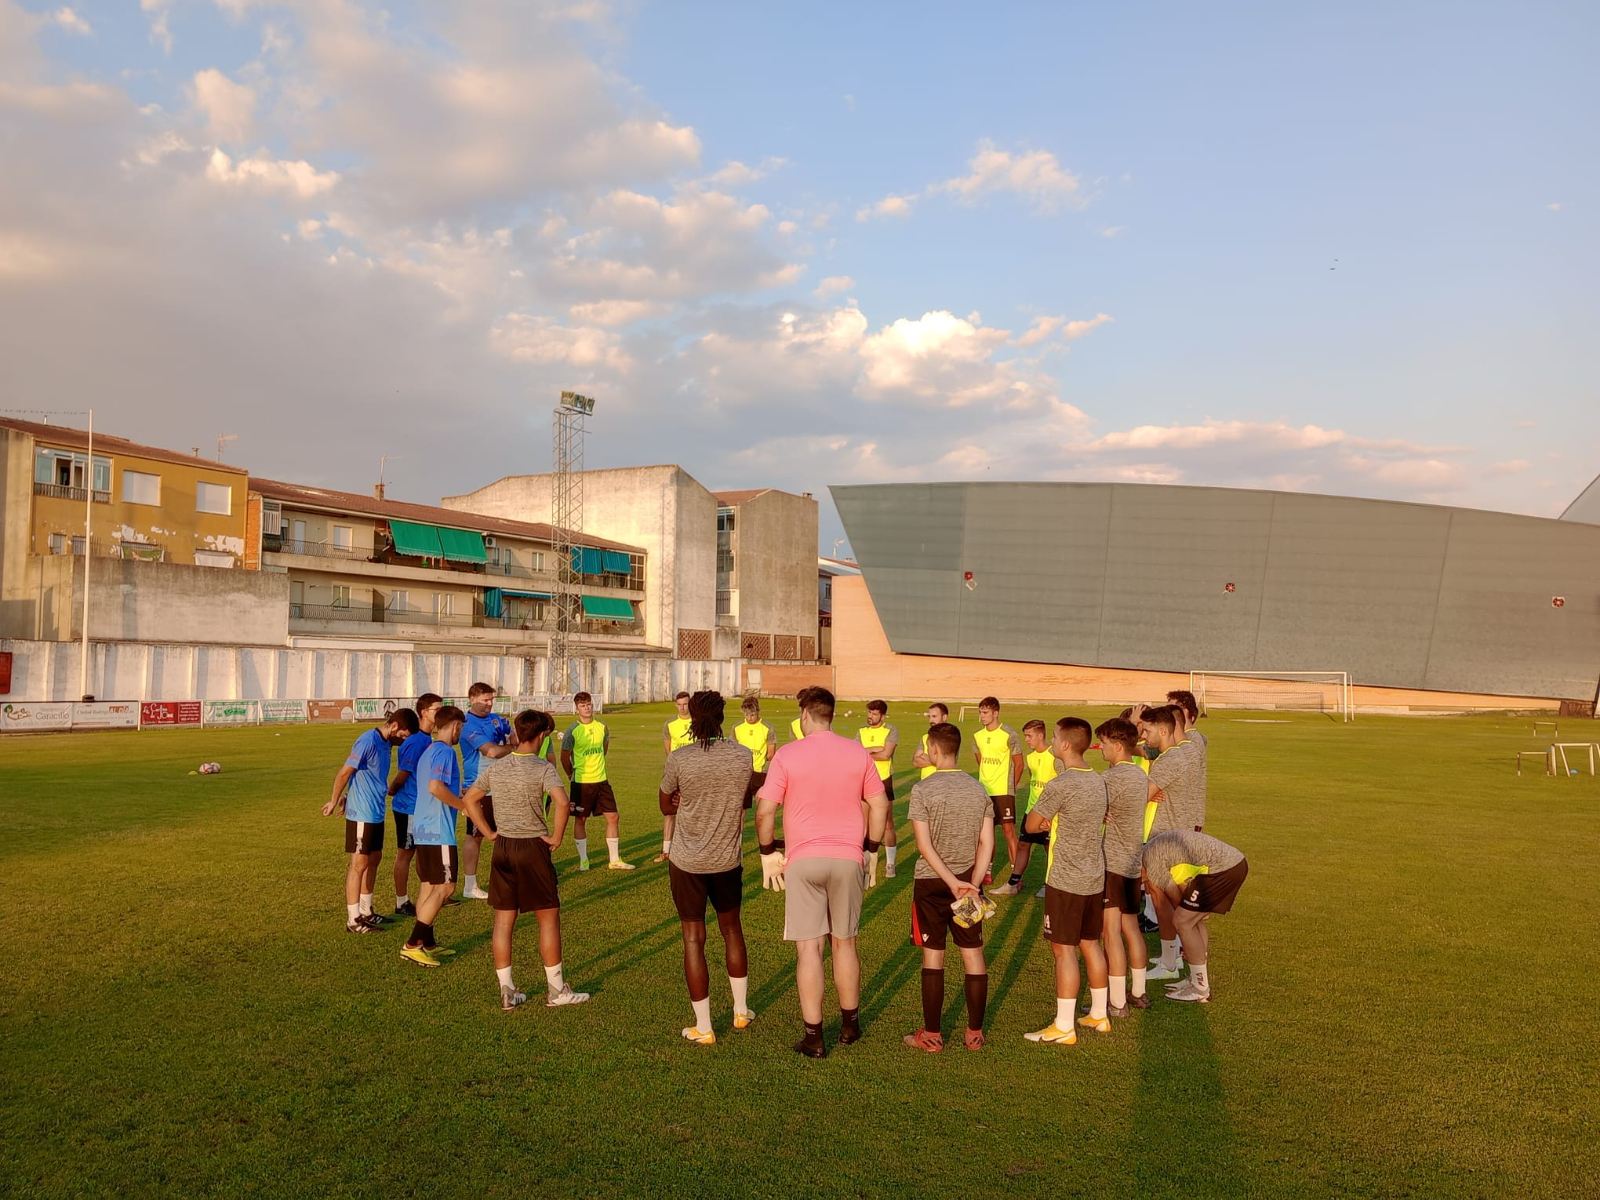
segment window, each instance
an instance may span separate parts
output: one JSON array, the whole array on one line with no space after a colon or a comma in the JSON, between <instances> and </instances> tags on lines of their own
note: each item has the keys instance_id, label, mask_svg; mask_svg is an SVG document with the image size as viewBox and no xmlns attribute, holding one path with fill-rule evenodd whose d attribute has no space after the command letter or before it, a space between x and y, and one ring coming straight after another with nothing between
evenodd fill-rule
<instances>
[{"instance_id":1,"label":"window","mask_svg":"<svg viewBox=\"0 0 1600 1200\"><path fill-rule=\"evenodd\" d=\"M530 566L532 571L536 573L543 573L545 569L545 557L544 552L530 552Z\"/></svg>"},{"instance_id":2,"label":"window","mask_svg":"<svg viewBox=\"0 0 1600 1200\"><path fill-rule=\"evenodd\" d=\"M445 593L433 593L433 610L436 617L453 615L455 594Z\"/></svg>"},{"instance_id":3,"label":"window","mask_svg":"<svg viewBox=\"0 0 1600 1200\"><path fill-rule=\"evenodd\" d=\"M401 613L409 611L409 596L407 590L396 590L391 593L389 607L391 611Z\"/></svg>"},{"instance_id":4,"label":"window","mask_svg":"<svg viewBox=\"0 0 1600 1200\"><path fill-rule=\"evenodd\" d=\"M52 448L37 448L35 459L34 483L40 485L81 490L84 486L84 471L87 460L85 455ZM111 476L111 459L96 456L93 462L93 487L96 492L109 493ZM108 494L100 499L109 500Z\"/></svg>"},{"instance_id":5,"label":"window","mask_svg":"<svg viewBox=\"0 0 1600 1200\"><path fill-rule=\"evenodd\" d=\"M75 556L83 555L85 551L85 540L82 535L71 537L71 553Z\"/></svg>"},{"instance_id":6,"label":"window","mask_svg":"<svg viewBox=\"0 0 1600 1200\"><path fill-rule=\"evenodd\" d=\"M335 549L347 551L353 549L353 527L347 526L333 525L332 530L332 544Z\"/></svg>"},{"instance_id":7,"label":"window","mask_svg":"<svg viewBox=\"0 0 1600 1200\"><path fill-rule=\"evenodd\" d=\"M822 581L822 596L824 600L831 600L832 590L832 581L831 577L825 577Z\"/></svg>"},{"instance_id":8,"label":"window","mask_svg":"<svg viewBox=\"0 0 1600 1200\"><path fill-rule=\"evenodd\" d=\"M230 515L232 490L229 485L202 482L197 483L196 502L196 511L222 515ZM124 475L126 492L127 471Z\"/></svg>"},{"instance_id":9,"label":"window","mask_svg":"<svg viewBox=\"0 0 1600 1200\"><path fill-rule=\"evenodd\" d=\"M348 585L331 585L332 597L331 606L335 608L350 608L350 595ZM403 596L404 592L397 594Z\"/></svg>"},{"instance_id":10,"label":"window","mask_svg":"<svg viewBox=\"0 0 1600 1200\"><path fill-rule=\"evenodd\" d=\"M195 565L222 568L230 568L234 566L234 557L231 553L212 551L198 550L194 552Z\"/></svg>"},{"instance_id":11,"label":"window","mask_svg":"<svg viewBox=\"0 0 1600 1200\"><path fill-rule=\"evenodd\" d=\"M122 478L122 500L127 503L155 506L160 505L160 475L124 470Z\"/></svg>"},{"instance_id":12,"label":"window","mask_svg":"<svg viewBox=\"0 0 1600 1200\"><path fill-rule=\"evenodd\" d=\"M292 522L292 544L293 552L303 555L306 537L306 521L297 519Z\"/></svg>"},{"instance_id":13,"label":"window","mask_svg":"<svg viewBox=\"0 0 1600 1200\"><path fill-rule=\"evenodd\" d=\"M49 552L53 555L60 555L66 553L66 535L59 533L51 533L48 538Z\"/></svg>"}]
</instances>

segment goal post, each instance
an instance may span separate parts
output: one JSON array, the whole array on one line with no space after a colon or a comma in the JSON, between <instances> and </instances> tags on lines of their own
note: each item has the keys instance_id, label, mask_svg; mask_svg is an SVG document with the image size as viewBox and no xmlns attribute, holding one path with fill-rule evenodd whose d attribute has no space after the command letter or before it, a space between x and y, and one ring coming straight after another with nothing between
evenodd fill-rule
<instances>
[{"instance_id":1,"label":"goal post","mask_svg":"<svg viewBox=\"0 0 1600 1200\"><path fill-rule=\"evenodd\" d=\"M1345 723L1354 719L1353 690L1348 671L1326 671L1267 672L1261 671L1190 671L1190 688L1202 713L1210 707L1315 712L1329 714Z\"/></svg>"}]
</instances>

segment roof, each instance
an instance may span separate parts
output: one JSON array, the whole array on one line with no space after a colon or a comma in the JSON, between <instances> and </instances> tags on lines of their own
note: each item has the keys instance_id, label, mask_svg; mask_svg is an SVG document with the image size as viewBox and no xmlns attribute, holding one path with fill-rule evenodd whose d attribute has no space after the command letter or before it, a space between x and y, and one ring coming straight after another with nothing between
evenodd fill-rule
<instances>
[{"instance_id":1,"label":"roof","mask_svg":"<svg viewBox=\"0 0 1600 1200\"><path fill-rule=\"evenodd\" d=\"M721 504L731 506L736 506L775 489L768 488L752 489L727 491L717 491L712 493L715 499Z\"/></svg>"},{"instance_id":2,"label":"roof","mask_svg":"<svg viewBox=\"0 0 1600 1200\"><path fill-rule=\"evenodd\" d=\"M832 575L858 575L862 573L860 565L852 560L840 559L819 555L817 560L819 572Z\"/></svg>"},{"instance_id":3,"label":"roof","mask_svg":"<svg viewBox=\"0 0 1600 1200\"><path fill-rule=\"evenodd\" d=\"M550 542L555 532L550 524L524 522L448 509L325 489L255 477L249 479L249 490L266 498L308 506L362 514L385 519L393 519ZM579 535L578 544L595 548L644 553L641 548L587 535Z\"/></svg>"},{"instance_id":4,"label":"roof","mask_svg":"<svg viewBox=\"0 0 1600 1200\"><path fill-rule=\"evenodd\" d=\"M1600 477L1596 477L1568 506L1560 515L1561 520L1600 524Z\"/></svg>"},{"instance_id":5,"label":"roof","mask_svg":"<svg viewBox=\"0 0 1600 1200\"><path fill-rule=\"evenodd\" d=\"M248 475L247 468L137 443L112 435L96 431L93 438L95 452L111 455L125 455L237 475ZM88 431L62 426L0 417L0 427L31 435L39 442L75 449L87 449L89 438Z\"/></svg>"}]
</instances>

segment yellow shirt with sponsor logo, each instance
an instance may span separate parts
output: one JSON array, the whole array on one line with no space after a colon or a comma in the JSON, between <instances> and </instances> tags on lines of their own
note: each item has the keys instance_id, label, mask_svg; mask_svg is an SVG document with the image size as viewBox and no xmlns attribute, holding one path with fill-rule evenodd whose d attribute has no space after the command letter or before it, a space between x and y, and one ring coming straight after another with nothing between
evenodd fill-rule
<instances>
[{"instance_id":1,"label":"yellow shirt with sponsor logo","mask_svg":"<svg viewBox=\"0 0 1600 1200\"><path fill-rule=\"evenodd\" d=\"M1021 744L1016 731L1007 725L1000 724L994 730L980 729L973 735L974 744L980 756L978 779L990 796L1012 795L1014 789L1012 758L1022 753Z\"/></svg>"},{"instance_id":2,"label":"yellow shirt with sponsor logo","mask_svg":"<svg viewBox=\"0 0 1600 1200\"><path fill-rule=\"evenodd\" d=\"M736 741L750 751L752 756L752 770L756 773L766 772L768 749L774 737L771 727L763 721L750 722L742 719L734 728L734 736Z\"/></svg>"},{"instance_id":3,"label":"yellow shirt with sponsor logo","mask_svg":"<svg viewBox=\"0 0 1600 1200\"><path fill-rule=\"evenodd\" d=\"M1025 760L1029 773L1029 787L1025 813L1032 811L1045 784L1057 776L1062 768L1061 762L1048 746L1045 750L1027 753Z\"/></svg>"},{"instance_id":4,"label":"yellow shirt with sponsor logo","mask_svg":"<svg viewBox=\"0 0 1600 1200\"><path fill-rule=\"evenodd\" d=\"M878 749L898 740L897 730L892 724L884 723L877 726L863 726L858 731L858 737L863 747L869 750ZM892 761L874 759L880 778L886 780L891 777L893 770Z\"/></svg>"},{"instance_id":5,"label":"yellow shirt with sponsor logo","mask_svg":"<svg viewBox=\"0 0 1600 1200\"><path fill-rule=\"evenodd\" d=\"M928 736L926 733L921 736L919 748L921 753L930 759L930 765L924 767L920 769L920 778L925 779L934 774L939 769L931 764L931 755L929 751Z\"/></svg>"},{"instance_id":6,"label":"yellow shirt with sponsor logo","mask_svg":"<svg viewBox=\"0 0 1600 1200\"><path fill-rule=\"evenodd\" d=\"M670 743L669 752L690 744L694 740L691 732L692 722L689 717L676 717L665 722L664 732Z\"/></svg>"},{"instance_id":7,"label":"yellow shirt with sponsor logo","mask_svg":"<svg viewBox=\"0 0 1600 1200\"><path fill-rule=\"evenodd\" d=\"M562 749L572 754L573 760L572 781L578 783L594 783L607 781L607 770L605 745L608 729L604 723L596 719L586 724L580 722L571 727L564 736Z\"/></svg>"}]
</instances>

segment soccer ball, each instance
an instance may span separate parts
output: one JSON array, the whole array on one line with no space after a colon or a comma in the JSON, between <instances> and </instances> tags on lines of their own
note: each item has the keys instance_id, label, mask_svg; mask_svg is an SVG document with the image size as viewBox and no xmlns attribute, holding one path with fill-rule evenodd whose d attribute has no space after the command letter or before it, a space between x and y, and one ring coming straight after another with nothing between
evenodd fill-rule
<instances>
[{"instance_id":1,"label":"soccer ball","mask_svg":"<svg viewBox=\"0 0 1600 1200\"><path fill-rule=\"evenodd\" d=\"M221 769L220 763L214 761L201 763L198 769L198 773L204 775L208 775L220 773Z\"/></svg>"}]
</instances>

